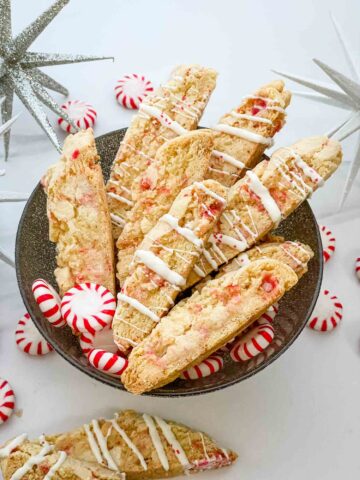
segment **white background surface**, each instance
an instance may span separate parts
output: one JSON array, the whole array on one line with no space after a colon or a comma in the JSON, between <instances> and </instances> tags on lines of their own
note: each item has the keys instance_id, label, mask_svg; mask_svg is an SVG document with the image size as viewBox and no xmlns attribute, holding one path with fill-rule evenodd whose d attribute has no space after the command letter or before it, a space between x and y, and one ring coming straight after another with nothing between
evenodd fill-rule
<instances>
[{"instance_id":1,"label":"white background surface","mask_svg":"<svg viewBox=\"0 0 360 480\"><path fill-rule=\"evenodd\" d=\"M272 365L251 379L224 391L188 399L163 399L134 397L93 381L76 370L55 354L40 358L29 358L15 348L14 333L16 323L24 312L13 269L0 264L0 376L10 381L17 395L17 407L23 414L0 427L0 442L24 431L32 435L71 428L94 417L111 414L114 410L129 407L173 418L208 432L227 446L239 452L239 461L234 467L214 473L203 473L200 478L259 480L297 480L323 478L330 480L359 478L360 411L359 407L360 381L360 287L353 273L354 258L360 255L359 180L346 205L346 213L331 215L336 207L347 167L346 164L326 186L316 194L313 205L318 215L334 232L337 238L337 252L325 270L324 285L338 295L344 305L344 322L335 332L323 335L306 329L290 350ZM98 111L97 135L129 124L131 113L117 106L112 92L116 79L128 72L144 73L156 83L163 81L175 64L196 62L215 67L220 73L218 85L201 123L210 126L224 112L240 101L240 97L273 78L270 69L276 68L326 81L322 73L310 60L315 56L348 74L346 66L328 15L330 8L342 25L359 59L360 47L360 2L353 0L250 1L210 0L121 0L72 0L34 45L38 51L114 55L116 62L102 62L47 68L49 73L70 89L70 97L90 101ZM13 128L11 154L6 176L0 179L0 189L30 192L47 166L57 160L56 152L25 111ZM289 143L304 136L326 132L346 117L347 112L294 97L288 116L288 125L276 139L276 146ZM22 204L0 205L0 242L9 252L13 250L17 224L22 208ZM50 0L13 0L13 25L16 33L49 5ZM345 159L350 160L354 152L354 139L345 143ZM15 112L24 109L16 102Z\"/></svg>"}]
</instances>

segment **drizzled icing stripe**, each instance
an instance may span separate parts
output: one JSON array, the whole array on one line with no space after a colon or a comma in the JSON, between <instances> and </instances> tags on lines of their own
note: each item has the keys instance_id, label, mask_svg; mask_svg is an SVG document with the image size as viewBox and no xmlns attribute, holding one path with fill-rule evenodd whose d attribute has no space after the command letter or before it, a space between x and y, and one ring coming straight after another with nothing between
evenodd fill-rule
<instances>
[{"instance_id":1,"label":"drizzled icing stripe","mask_svg":"<svg viewBox=\"0 0 360 480\"><path fill-rule=\"evenodd\" d=\"M136 446L131 440L126 433L118 424L114 418L111 422L112 426L122 438L125 442L127 445L137 457L139 460L141 465L145 471L148 469L146 462L143 456Z\"/></svg>"},{"instance_id":2,"label":"drizzled icing stripe","mask_svg":"<svg viewBox=\"0 0 360 480\"><path fill-rule=\"evenodd\" d=\"M276 225L280 222L281 218L281 212L278 206L275 201L270 194L268 189L263 185L257 175L252 171L248 171L246 175L250 181L249 184L250 189L258 196L259 196L264 207L272 220Z\"/></svg>"},{"instance_id":3,"label":"drizzled icing stripe","mask_svg":"<svg viewBox=\"0 0 360 480\"><path fill-rule=\"evenodd\" d=\"M88 443L92 452L95 457L97 462L100 464L104 463L103 462L102 456L99 448L97 444L94 436L88 424L85 424L83 427L86 433L88 441Z\"/></svg>"},{"instance_id":4,"label":"drizzled icing stripe","mask_svg":"<svg viewBox=\"0 0 360 480\"><path fill-rule=\"evenodd\" d=\"M108 196L117 200L122 203L124 203L130 206L133 206L134 204L135 203L130 200L129 200L122 196L114 193L115 192L107 192L107 194Z\"/></svg>"},{"instance_id":5,"label":"drizzled icing stripe","mask_svg":"<svg viewBox=\"0 0 360 480\"><path fill-rule=\"evenodd\" d=\"M173 120L166 114L156 107L152 106L142 103L140 110L144 112L152 117L156 118L163 126L172 130L179 135L184 134L189 132L177 122Z\"/></svg>"},{"instance_id":6,"label":"drizzled icing stripe","mask_svg":"<svg viewBox=\"0 0 360 480\"><path fill-rule=\"evenodd\" d=\"M195 186L206 193L208 195L222 203L226 203L226 200L222 197L206 187L203 183L199 182L194 182L193 185Z\"/></svg>"},{"instance_id":7,"label":"drizzled icing stripe","mask_svg":"<svg viewBox=\"0 0 360 480\"><path fill-rule=\"evenodd\" d=\"M193 267L196 274L200 277L205 278L206 274L198 265L194 265L194 267Z\"/></svg>"},{"instance_id":8,"label":"drizzled icing stripe","mask_svg":"<svg viewBox=\"0 0 360 480\"><path fill-rule=\"evenodd\" d=\"M112 222L119 225L119 226L123 226L127 223L124 220L124 219L117 215L112 213L110 213L110 215Z\"/></svg>"},{"instance_id":9,"label":"drizzled icing stripe","mask_svg":"<svg viewBox=\"0 0 360 480\"><path fill-rule=\"evenodd\" d=\"M242 267L247 265L250 263L251 263L249 256L245 253L243 253L234 258L234 262L237 263L238 266L242 268Z\"/></svg>"},{"instance_id":10,"label":"drizzled icing stripe","mask_svg":"<svg viewBox=\"0 0 360 480\"><path fill-rule=\"evenodd\" d=\"M55 464L54 463L48 472L45 476L43 480L51 480L53 476L58 470L64 462L66 460L67 456L66 452L62 451L60 451L60 454L58 459Z\"/></svg>"},{"instance_id":11,"label":"drizzled icing stripe","mask_svg":"<svg viewBox=\"0 0 360 480\"><path fill-rule=\"evenodd\" d=\"M176 438L172 431L170 426L161 418L155 415L155 420L169 444L173 450L180 463L185 470L191 469L191 465L182 447Z\"/></svg>"},{"instance_id":12,"label":"drizzled icing stripe","mask_svg":"<svg viewBox=\"0 0 360 480\"><path fill-rule=\"evenodd\" d=\"M0 450L0 459L5 458L10 455L13 450L21 445L27 438L27 434L25 433L18 436L11 441L4 447Z\"/></svg>"},{"instance_id":13,"label":"drizzled icing stripe","mask_svg":"<svg viewBox=\"0 0 360 480\"><path fill-rule=\"evenodd\" d=\"M106 461L109 468L115 471L118 471L118 468L111 455L107 447L107 443L103 435L98 422L97 420L92 420L92 426L99 446L103 457Z\"/></svg>"},{"instance_id":14,"label":"drizzled icing stripe","mask_svg":"<svg viewBox=\"0 0 360 480\"><path fill-rule=\"evenodd\" d=\"M246 241L244 240L237 240L237 239L227 235L221 234L213 234L215 235L211 235L210 240L212 243L212 239L216 242L229 246L239 251L244 251L247 247L248 246Z\"/></svg>"},{"instance_id":15,"label":"drizzled icing stripe","mask_svg":"<svg viewBox=\"0 0 360 480\"><path fill-rule=\"evenodd\" d=\"M291 149L290 150L291 153L294 157L294 162L298 168L300 168L303 172L305 176L309 178L312 182L316 183L318 186L322 186L324 183L324 179L319 175L317 171L305 162L298 153Z\"/></svg>"},{"instance_id":16,"label":"drizzled icing stripe","mask_svg":"<svg viewBox=\"0 0 360 480\"><path fill-rule=\"evenodd\" d=\"M51 452L53 447L46 442L45 441L43 446L39 453L30 457L25 463L25 464L14 472L9 480L19 480L25 475L30 472L33 467L40 464L45 458L47 454Z\"/></svg>"},{"instance_id":17,"label":"drizzled icing stripe","mask_svg":"<svg viewBox=\"0 0 360 480\"><path fill-rule=\"evenodd\" d=\"M270 124L270 125L274 123L270 120L270 119L254 115L245 114L241 114L235 111L232 111L231 114L233 117L241 119L244 119L261 123Z\"/></svg>"},{"instance_id":18,"label":"drizzled icing stripe","mask_svg":"<svg viewBox=\"0 0 360 480\"><path fill-rule=\"evenodd\" d=\"M160 219L160 221L162 221L166 223L174 230L187 240L193 244L199 249L203 248L203 243L201 239L198 238L192 230L186 227L180 227L178 221L178 219L170 214L165 214Z\"/></svg>"},{"instance_id":19,"label":"drizzled icing stripe","mask_svg":"<svg viewBox=\"0 0 360 480\"><path fill-rule=\"evenodd\" d=\"M263 136L259 134L255 133L243 128L235 127L225 124L219 124L212 128L217 131L218 131L242 138L255 143L263 144L268 146L272 146L273 142L272 138Z\"/></svg>"},{"instance_id":20,"label":"drizzled icing stripe","mask_svg":"<svg viewBox=\"0 0 360 480\"><path fill-rule=\"evenodd\" d=\"M224 152L223 152L216 150L212 150L212 155L223 160L224 160L224 162L228 163L237 168L241 169L245 168L245 164L239 160Z\"/></svg>"},{"instance_id":21,"label":"drizzled icing stripe","mask_svg":"<svg viewBox=\"0 0 360 480\"><path fill-rule=\"evenodd\" d=\"M170 269L166 263L153 253L150 251L140 250L136 250L135 255L139 261L156 273L161 277L170 283L177 286L181 287L185 286L186 282L185 278L180 275L176 272Z\"/></svg>"},{"instance_id":22,"label":"drizzled icing stripe","mask_svg":"<svg viewBox=\"0 0 360 480\"><path fill-rule=\"evenodd\" d=\"M155 322L159 322L160 318L153 312L139 301L120 292L117 297L118 297L118 299L128 304L141 313L147 316L152 320Z\"/></svg>"},{"instance_id":23,"label":"drizzled icing stripe","mask_svg":"<svg viewBox=\"0 0 360 480\"><path fill-rule=\"evenodd\" d=\"M214 270L217 270L218 266L217 262L214 260L210 253L207 249L204 249L202 253L203 253L203 255L207 261L211 266Z\"/></svg>"},{"instance_id":24,"label":"drizzled icing stripe","mask_svg":"<svg viewBox=\"0 0 360 480\"><path fill-rule=\"evenodd\" d=\"M167 471L169 470L169 464L167 456L159 435L156 427L152 417L146 414L143 414L143 418L146 425L149 431L150 437L157 453L160 462L164 470Z\"/></svg>"}]
</instances>

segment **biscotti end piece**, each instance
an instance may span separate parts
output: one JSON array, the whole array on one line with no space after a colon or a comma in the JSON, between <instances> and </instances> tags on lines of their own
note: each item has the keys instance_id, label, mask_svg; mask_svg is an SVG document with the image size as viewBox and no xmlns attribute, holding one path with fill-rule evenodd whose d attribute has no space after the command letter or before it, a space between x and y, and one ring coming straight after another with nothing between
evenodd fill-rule
<instances>
[{"instance_id":1,"label":"biscotti end piece","mask_svg":"<svg viewBox=\"0 0 360 480\"><path fill-rule=\"evenodd\" d=\"M221 117L218 125L214 128L218 131L215 137L215 143L208 176L230 187L235 183L246 173L247 169L252 168L260 161L265 150L272 142L272 138L285 124L286 109L291 99L291 93L285 89L284 82L278 80L263 86L253 94L245 97L240 105Z\"/></svg>"},{"instance_id":2,"label":"biscotti end piece","mask_svg":"<svg viewBox=\"0 0 360 480\"><path fill-rule=\"evenodd\" d=\"M114 257L113 244L109 211L107 203L103 178L92 129L88 129L73 135L69 135L65 141L62 155L58 163L50 167L42 182L47 195L47 211L49 222L49 239L57 244L57 266L55 273L61 296L77 283L94 282L104 286L115 294Z\"/></svg>"},{"instance_id":3,"label":"biscotti end piece","mask_svg":"<svg viewBox=\"0 0 360 480\"><path fill-rule=\"evenodd\" d=\"M251 263L244 268L208 282L200 293L196 292L190 297L176 305L143 342L132 351L129 357L129 365L121 377L124 385L131 393L140 394L162 386L174 380L186 369L199 362L224 345L248 326L297 283L297 276L291 268L280 262L270 259L263 259Z\"/></svg>"},{"instance_id":4,"label":"biscotti end piece","mask_svg":"<svg viewBox=\"0 0 360 480\"><path fill-rule=\"evenodd\" d=\"M154 93L145 98L141 105L138 113L134 116L130 125L120 146L112 167L110 178L107 184L108 197L114 232L114 238L118 238L127 220L127 213L132 207L132 185L135 180L154 160L158 149L167 141L196 128L211 95L216 85L217 74L215 70L198 65L180 65L174 69L168 81L157 89Z\"/></svg>"},{"instance_id":5,"label":"biscotti end piece","mask_svg":"<svg viewBox=\"0 0 360 480\"><path fill-rule=\"evenodd\" d=\"M117 276L122 284L129 273L129 268L134 252L145 236L155 225L161 216L167 212L175 198L182 189L196 181L203 180L207 171L213 146L213 133L208 130L199 130L178 137L164 144L159 150L153 163L136 181L133 186L133 192L135 203L129 212L128 221L117 242L118 253Z\"/></svg>"},{"instance_id":6,"label":"biscotti end piece","mask_svg":"<svg viewBox=\"0 0 360 480\"><path fill-rule=\"evenodd\" d=\"M208 238L212 229L225 207L227 190L224 186L213 180L206 180L202 182L195 182L181 191L174 201L169 211L159 219L157 223L145 237L143 241L135 252L134 259L130 265L129 274L118 297L118 303L112 326L115 342L124 353L131 347L135 346L149 334L161 317L165 316L170 308L174 305L176 297L186 283L186 279L198 258L205 242Z\"/></svg>"}]
</instances>

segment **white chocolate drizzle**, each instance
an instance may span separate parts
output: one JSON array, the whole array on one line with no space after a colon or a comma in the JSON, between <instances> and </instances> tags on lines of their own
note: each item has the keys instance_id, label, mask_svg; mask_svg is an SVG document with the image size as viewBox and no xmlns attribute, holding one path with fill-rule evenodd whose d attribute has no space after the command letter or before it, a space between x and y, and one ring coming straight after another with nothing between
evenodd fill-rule
<instances>
[{"instance_id":1,"label":"white chocolate drizzle","mask_svg":"<svg viewBox=\"0 0 360 480\"><path fill-rule=\"evenodd\" d=\"M12 440L4 447L0 449L0 459L5 458L10 455L12 451L21 445L27 438L27 434L25 433L18 436Z\"/></svg>"},{"instance_id":2,"label":"white chocolate drizzle","mask_svg":"<svg viewBox=\"0 0 360 480\"><path fill-rule=\"evenodd\" d=\"M157 274L168 282L177 286L181 287L185 286L186 282L185 278L180 275L176 272L170 269L166 263L153 253L150 251L141 250L137 250L135 253L136 258L142 263Z\"/></svg>"},{"instance_id":3,"label":"white chocolate drizzle","mask_svg":"<svg viewBox=\"0 0 360 480\"><path fill-rule=\"evenodd\" d=\"M43 445L39 453L30 457L23 465L12 474L10 480L19 480L25 475L30 472L33 467L39 465L45 459L46 455L52 451L53 447L50 445L41 437L41 442Z\"/></svg>"},{"instance_id":4,"label":"white chocolate drizzle","mask_svg":"<svg viewBox=\"0 0 360 480\"><path fill-rule=\"evenodd\" d=\"M158 316L152 311L140 302L139 301L120 292L117 296L119 300L129 304L131 306L138 311L143 314L147 316L152 320L155 322L159 322L160 318L159 316Z\"/></svg>"},{"instance_id":5,"label":"white chocolate drizzle","mask_svg":"<svg viewBox=\"0 0 360 480\"><path fill-rule=\"evenodd\" d=\"M169 471L169 464L167 456L160 437L152 417L146 414L143 414L144 421L147 426L151 440L155 448L157 455L162 466L165 471Z\"/></svg>"},{"instance_id":6,"label":"white chocolate drizzle","mask_svg":"<svg viewBox=\"0 0 360 480\"><path fill-rule=\"evenodd\" d=\"M117 200L122 203L124 203L130 206L133 206L134 204L134 202L130 200L129 200L124 197L113 192L107 192L107 195L112 198Z\"/></svg>"},{"instance_id":7,"label":"white chocolate drizzle","mask_svg":"<svg viewBox=\"0 0 360 480\"><path fill-rule=\"evenodd\" d=\"M172 130L177 134L180 135L187 133L188 131L177 122L173 120L166 114L156 107L142 103L140 109L140 111L144 112L152 117L156 118L163 126Z\"/></svg>"},{"instance_id":8,"label":"white chocolate drizzle","mask_svg":"<svg viewBox=\"0 0 360 480\"><path fill-rule=\"evenodd\" d=\"M324 179L319 175L317 171L305 162L298 153L293 150L290 150L295 159L294 158L294 162L298 168L302 170L305 176L307 177L318 186L322 186L324 183Z\"/></svg>"},{"instance_id":9,"label":"white chocolate drizzle","mask_svg":"<svg viewBox=\"0 0 360 480\"><path fill-rule=\"evenodd\" d=\"M273 146L273 142L272 138L263 136L249 130L225 124L218 124L212 129L231 135L240 137L252 142L269 146Z\"/></svg>"},{"instance_id":10,"label":"white chocolate drizzle","mask_svg":"<svg viewBox=\"0 0 360 480\"><path fill-rule=\"evenodd\" d=\"M115 214L111 213L110 214L110 215L112 222L113 223L117 225L122 227L126 224L125 220L121 217Z\"/></svg>"},{"instance_id":11,"label":"white chocolate drizzle","mask_svg":"<svg viewBox=\"0 0 360 480\"><path fill-rule=\"evenodd\" d=\"M111 422L112 426L122 438L125 442L127 445L137 457L139 460L142 467L145 471L148 469L146 462L143 456L139 450L126 433L118 424L114 418Z\"/></svg>"},{"instance_id":12,"label":"white chocolate drizzle","mask_svg":"<svg viewBox=\"0 0 360 480\"><path fill-rule=\"evenodd\" d=\"M207 261L211 266L214 270L217 270L218 266L217 262L214 260L210 253L207 249L204 249L203 251L203 255Z\"/></svg>"},{"instance_id":13,"label":"white chocolate drizzle","mask_svg":"<svg viewBox=\"0 0 360 480\"><path fill-rule=\"evenodd\" d=\"M245 250L248 246L246 241L244 240L238 240L230 236L226 235L219 233L221 234L215 234L210 237L211 238L213 237L215 242L229 246L241 252ZM212 242L212 238L210 241Z\"/></svg>"},{"instance_id":14,"label":"white chocolate drizzle","mask_svg":"<svg viewBox=\"0 0 360 480\"><path fill-rule=\"evenodd\" d=\"M89 445L92 452L96 459L96 460L99 464L103 464L103 459L101 453L94 436L88 424L85 424L83 427L87 436L88 442Z\"/></svg>"},{"instance_id":15,"label":"white chocolate drizzle","mask_svg":"<svg viewBox=\"0 0 360 480\"><path fill-rule=\"evenodd\" d=\"M97 420L92 420L92 426L99 446L103 457L106 461L109 468L115 471L118 471L118 468L111 455L108 449L106 440L103 435L101 429Z\"/></svg>"},{"instance_id":16,"label":"white chocolate drizzle","mask_svg":"<svg viewBox=\"0 0 360 480\"><path fill-rule=\"evenodd\" d=\"M52 466L48 472L45 476L43 480L51 480L53 476L58 470L64 462L66 460L67 456L66 452L62 451L59 452L59 457L55 463Z\"/></svg>"},{"instance_id":17,"label":"white chocolate drizzle","mask_svg":"<svg viewBox=\"0 0 360 480\"><path fill-rule=\"evenodd\" d=\"M263 185L257 175L252 171L248 171L246 175L247 175L250 181L249 184L250 189L260 198L263 205L270 217L276 226L281 220L281 212L278 206L275 201L270 194L269 190Z\"/></svg>"},{"instance_id":18,"label":"white chocolate drizzle","mask_svg":"<svg viewBox=\"0 0 360 480\"><path fill-rule=\"evenodd\" d=\"M231 114L233 117L241 119L245 119L251 121L268 124L272 125L273 123L270 119L263 117L255 115L243 114L241 114L235 111L232 111Z\"/></svg>"},{"instance_id":19,"label":"white chocolate drizzle","mask_svg":"<svg viewBox=\"0 0 360 480\"><path fill-rule=\"evenodd\" d=\"M247 265L251 262L248 255L249 254L243 253L234 258L234 262L241 268Z\"/></svg>"},{"instance_id":20,"label":"white chocolate drizzle","mask_svg":"<svg viewBox=\"0 0 360 480\"><path fill-rule=\"evenodd\" d=\"M165 214L160 220L166 223L174 230L187 240L193 244L200 250L203 246L203 241L196 236L194 232L190 229L186 227L180 227L177 218L169 214Z\"/></svg>"},{"instance_id":21,"label":"white chocolate drizzle","mask_svg":"<svg viewBox=\"0 0 360 480\"><path fill-rule=\"evenodd\" d=\"M224 152L223 152L216 150L212 150L212 155L223 160L227 163L231 164L231 165L237 167L235 168L241 169L245 168L245 164L239 160Z\"/></svg>"},{"instance_id":22,"label":"white chocolate drizzle","mask_svg":"<svg viewBox=\"0 0 360 480\"><path fill-rule=\"evenodd\" d=\"M208 195L220 202L225 204L226 202L226 200L222 197L206 187L202 182L194 182L193 185L195 186L206 193Z\"/></svg>"},{"instance_id":23,"label":"white chocolate drizzle","mask_svg":"<svg viewBox=\"0 0 360 480\"><path fill-rule=\"evenodd\" d=\"M188 459L182 447L176 438L172 431L170 426L161 418L155 415L155 420L169 444L173 450L177 458L184 469L184 470L188 470L191 468L191 464Z\"/></svg>"}]
</instances>

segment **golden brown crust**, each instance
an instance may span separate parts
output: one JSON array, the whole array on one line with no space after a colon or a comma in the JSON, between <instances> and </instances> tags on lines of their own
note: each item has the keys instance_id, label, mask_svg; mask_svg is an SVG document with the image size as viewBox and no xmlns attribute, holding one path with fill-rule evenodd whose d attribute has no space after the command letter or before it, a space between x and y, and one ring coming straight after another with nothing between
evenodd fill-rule
<instances>
[{"instance_id":1,"label":"golden brown crust","mask_svg":"<svg viewBox=\"0 0 360 480\"><path fill-rule=\"evenodd\" d=\"M203 180L207 171L213 146L213 134L207 130L201 130L186 134L168 142L159 149L156 155L156 159L133 185L134 205L128 213L128 222L124 228L117 242L118 254L117 276L122 283L129 272L129 268L134 252L145 236L157 222L159 218L169 210L171 204L182 189L196 181Z\"/></svg>"},{"instance_id":2,"label":"golden brown crust","mask_svg":"<svg viewBox=\"0 0 360 480\"><path fill-rule=\"evenodd\" d=\"M140 244L138 251L142 252L151 252L171 270L181 277L185 281L193 267L200 253L203 243L209 236L213 227L225 207L227 188L212 179L201 182L195 183L182 190L173 203L167 215L173 221L182 229L186 228L185 236L166 221L166 217L162 217ZM174 304L176 298L181 289L179 285L170 282L150 268L151 262L146 266L143 260L135 255L134 259L130 268L130 274L126 279L122 288L121 293L139 302L159 318L163 317ZM121 350L126 352L131 346L135 346L149 334L156 324L149 316L141 312L125 300L119 298L118 304L112 325L114 340Z\"/></svg>"},{"instance_id":3,"label":"golden brown crust","mask_svg":"<svg viewBox=\"0 0 360 480\"><path fill-rule=\"evenodd\" d=\"M244 268L208 282L200 293L196 292L176 305L159 323L146 339L130 353L128 366L122 376L123 385L132 393L140 394L162 386L174 380L186 369L199 362L224 345L236 336L284 295L284 293L297 283L297 277L291 268L280 262L269 258L252 262Z\"/></svg>"},{"instance_id":4,"label":"golden brown crust","mask_svg":"<svg viewBox=\"0 0 360 480\"><path fill-rule=\"evenodd\" d=\"M93 282L103 285L115 294L114 255L114 249L112 237L112 231L103 178L92 129L88 129L67 137L64 144L63 153L58 163L50 167L43 180L43 184L47 195L47 211L49 222L49 232L50 240L57 243L57 266L55 273L61 296L76 283Z\"/></svg>"},{"instance_id":5,"label":"golden brown crust","mask_svg":"<svg viewBox=\"0 0 360 480\"><path fill-rule=\"evenodd\" d=\"M284 81L278 80L263 86L252 95L245 97L239 106L219 119L219 124L226 124L231 126L245 129L268 138L272 138L285 124L285 109L289 105L291 97L291 93L285 89ZM227 134L229 133L218 132L215 137L214 142L214 146L215 154L212 155L210 167L208 176L222 183L227 186L231 186L239 180L245 173L247 168L253 168L260 160L267 146L263 144L253 142L243 138ZM244 168L240 168L225 160L220 155L222 152L239 161L244 165ZM238 118L239 113L241 115L248 115L262 118L263 122L256 121L248 118ZM262 123L265 121L270 123Z\"/></svg>"},{"instance_id":6,"label":"golden brown crust","mask_svg":"<svg viewBox=\"0 0 360 480\"><path fill-rule=\"evenodd\" d=\"M323 136L305 138L289 147L277 150L271 157L270 161L263 161L256 166L253 171L276 203L283 219L292 213L305 199L311 193L321 185L303 172L298 166L295 160L298 158L320 175L324 181L335 171L341 162L342 156L341 145L336 141ZM263 203L249 186L249 179L248 174L229 189L227 206L215 229L214 234L217 239L217 246L221 251L221 255L216 255L211 244L207 246L208 250L212 256L215 264L219 266L256 243L273 229L276 225L265 208ZM201 275L193 271L188 278L187 286L191 287L215 268L202 256L196 266ZM242 246L235 248L224 243L221 239L223 235L242 242Z\"/></svg>"},{"instance_id":7,"label":"golden brown crust","mask_svg":"<svg viewBox=\"0 0 360 480\"><path fill-rule=\"evenodd\" d=\"M171 129L161 124L157 119L146 114L140 109L139 113L134 116L132 121L121 144L113 164L110 178L107 184L107 191L122 196L130 204L113 197L109 196L110 211L114 216L114 237L118 238L123 226L117 222L126 221L127 211L131 209L132 193L132 185L134 181L154 160L157 150L167 141L174 138L178 135ZM158 89L154 95L148 96L142 104L155 107L177 123L186 130L196 129L199 120L216 85L217 73L212 69L196 65L179 65L172 73L169 81Z\"/></svg>"},{"instance_id":8,"label":"golden brown crust","mask_svg":"<svg viewBox=\"0 0 360 480\"><path fill-rule=\"evenodd\" d=\"M92 480L96 478L103 480L123 480L119 472L125 472L127 480L143 480L172 477L186 473L193 473L206 469L213 469L228 466L236 461L237 455L233 451L222 448L206 434L177 423L141 414L131 410L127 410L118 413L113 420L93 420L86 427L99 450L100 458L96 457L94 451L89 442L89 437L84 426L63 434L46 436L46 440L54 449L38 466L33 468L30 473L24 476L22 480L44 480L44 476L59 457L59 452L66 452L68 458L54 475L53 480ZM1 461L1 469L5 480L10 480L11 475L29 459L31 455L39 453L41 447L39 441L23 443L7 457ZM153 426L155 433L158 437L163 454L161 459L154 443L154 433L150 434L149 425ZM94 426L98 427L107 449L108 457L104 455L104 445L101 449ZM166 435L168 431L179 445L171 444ZM184 452L180 460L179 447ZM111 459L111 469L109 464Z\"/></svg>"}]
</instances>

